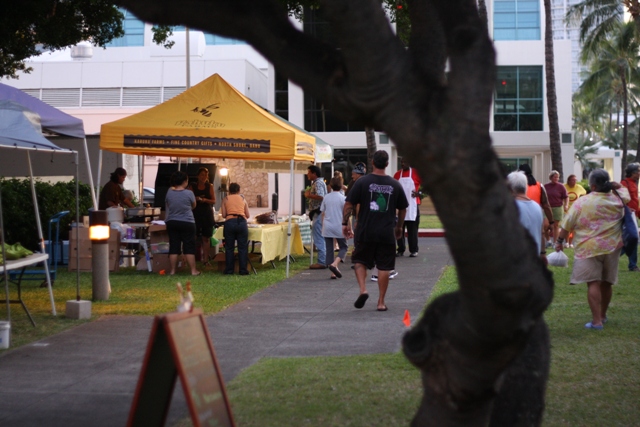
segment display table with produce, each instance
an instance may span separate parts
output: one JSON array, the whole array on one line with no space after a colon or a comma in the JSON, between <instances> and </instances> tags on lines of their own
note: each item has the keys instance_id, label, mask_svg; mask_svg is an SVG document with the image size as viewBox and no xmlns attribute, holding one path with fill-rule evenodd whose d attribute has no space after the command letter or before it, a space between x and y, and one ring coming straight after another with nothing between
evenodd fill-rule
<instances>
[{"instance_id":1,"label":"display table with produce","mask_svg":"<svg viewBox=\"0 0 640 427\"><path fill-rule=\"evenodd\" d=\"M32 253L32 254L22 258L14 260L8 260L2 265L0 265L0 272L3 282L5 269L8 273L10 271L21 270L17 282L11 281L13 283L17 285L18 295L18 299L7 301L11 304L21 304L21 305L27 314L34 328L36 325L21 296L21 284L23 275L26 267L48 261L49 255L45 253ZM49 290L50 289L50 282L49 285Z\"/></svg>"}]
</instances>

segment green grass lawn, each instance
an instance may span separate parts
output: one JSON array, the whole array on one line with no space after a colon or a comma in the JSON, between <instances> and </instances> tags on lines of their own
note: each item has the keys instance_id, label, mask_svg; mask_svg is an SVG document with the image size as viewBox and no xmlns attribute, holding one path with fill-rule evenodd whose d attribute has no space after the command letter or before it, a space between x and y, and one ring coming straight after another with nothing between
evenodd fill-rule
<instances>
[{"instance_id":1,"label":"green grass lawn","mask_svg":"<svg viewBox=\"0 0 640 427\"><path fill-rule=\"evenodd\" d=\"M420 372L409 364L401 353L345 357L266 358L245 370L227 385L234 414L239 426L407 426L412 418L421 398ZM640 318L638 310L640 303L640 274L628 272L624 256L620 262L619 284L615 286L608 323L602 332L586 330L583 325L590 320L585 285L568 286L571 268L552 268L556 285L554 300L545 315L551 333L552 347L552 365L547 391L547 404L544 426L636 426L640 417ZM217 312L284 278L286 263L278 261L276 270L267 265L259 267L258 276L225 276L212 269L195 278L185 274L167 277L127 268L111 275L112 293L108 301L93 304L93 317L112 314L154 315L175 310L177 302L176 282L191 280L196 301L195 305L208 314ZM76 274L59 269L53 292L59 317L51 316L48 293L35 282L25 282L23 296L38 325L32 327L20 305L12 305L12 349L85 322L64 318L65 301L76 298ZM446 269L433 291L431 298L458 288L454 267ZM81 273L81 297L91 299L91 273ZM307 268L309 259L301 257L291 267L291 274ZM183 420L179 425L189 425L191 421Z\"/></svg>"},{"instance_id":2,"label":"green grass lawn","mask_svg":"<svg viewBox=\"0 0 640 427\"><path fill-rule=\"evenodd\" d=\"M264 359L244 371L227 385L235 418L240 426L408 426L421 399L420 373L399 353L361 356ZM545 315L550 328L552 344L552 364L546 399L545 426L636 426L640 417L640 317L637 310L640 305L640 274L627 272L625 256L620 263L619 283L615 288L607 325L602 332L586 330L583 325L591 319L586 297L586 285L568 286L571 268L552 268L556 284L554 301ZM454 268L450 267L444 273L435 288L432 297L457 289L457 280ZM180 425L190 425L186 420Z\"/></svg>"},{"instance_id":3,"label":"green grass lawn","mask_svg":"<svg viewBox=\"0 0 640 427\"><path fill-rule=\"evenodd\" d=\"M92 302L92 315L93 319L103 315L154 315L175 311L179 300L175 283L180 282L184 285L190 279L195 300L194 306L201 309L207 314L216 313L285 278L286 262L277 260L275 270L269 264L263 265L253 262L259 274L246 276L232 275L224 275L217 271L217 267L199 267L203 274L194 278L186 273L173 276L163 276L145 271L137 271L133 268L125 268L116 273L109 273L112 291L108 301ZM22 296L37 325L34 329L25 312L19 304L11 304L11 348L26 344L85 322L85 320L72 320L64 317L66 301L76 299L76 272L66 272L66 266L58 268L57 278L53 288L57 317L52 316L48 290L39 286L39 282L31 281L24 281L22 287ZM80 295L82 299L92 300L91 273L80 273ZM295 263L290 263L290 275L307 268L309 264L308 256L300 256ZM16 285L9 285L11 299L17 299ZM0 317L6 320L6 305L2 304L4 313Z\"/></svg>"},{"instance_id":4,"label":"green grass lawn","mask_svg":"<svg viewBox=\"0 0 640 427\"><path fill-rule=\"evenodd\" d=\"M442 224L440 220L437 215L430 215L420 214L420 223L419 228L424 229L439 229L443 228Z\"/></svg>"}]
</instances>

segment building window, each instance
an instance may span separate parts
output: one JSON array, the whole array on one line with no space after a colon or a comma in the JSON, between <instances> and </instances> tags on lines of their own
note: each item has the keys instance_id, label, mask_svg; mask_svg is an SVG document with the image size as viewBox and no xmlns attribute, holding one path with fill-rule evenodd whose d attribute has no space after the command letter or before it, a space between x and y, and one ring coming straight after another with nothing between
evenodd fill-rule
<instances>
[{"instance_id":1,"label":"building window","mask_svg":"<svg viewBox=\"0 0 640 427\"><path fill-rule=\"evenodd\" d=\"M541 40L540 19L540 9L538 0L494 0L494 40Z\"/></svg>"},{"instance_id":2,"label":"building window","mask_svg":"<svg viewBox=\"0 0 640 427\"><path fill-rule=\"evenodd\" d=\"M497 78L495 86L494 109L494 131L543 131L543 79L542 66L510 66L508 67L497 67Z\"/></svg>"},{"instance_id":3,"label":"building window","mask_svg":"<svg viewBox=\"0 0 640 427\"><path fill-rule=\"evenodd\" d=\"M352 171L356 163L360 162L367 163L367 149L334 149L334 156L333 171L341 171L344 180L344 184L348 186L351 182L352 178ZM328 184L332 176L332 163L322 163L320 166L323 178Z\"/></svg>"},{"instance_id":4,"label":"building window","mask_svg":"<svg viewBox=\"0 0 640 427\"><path fill-rule=\"evenodd\" d=\"M125 35L121 37L113 40L106 46L111 47L123 47L144 46L144 28L145 24L137 18L130 12L121 8L119 9L124 15L124 19L122 24Z\"/></svg>"},{"instance_id":5,"label":"building window","mask_svg":"<svg viewBox=\"0 0 640 427\"><path fill-rule=\"evenodd\" d=\"M284 119L288 120L289 105L288 102L288 79L276 70L275 75L275 113Z\"/></svg>"},{"instance_id":6,"label":"building window","mask_svg":"<svg viewBox=\"0 0 640 427\"><path fill-rule=\"evenodd\" d=\"M246 41L229 38L207 33L204 33L205 39L207 45L244 45L248 43L244 42Z\"/></svg>"},{"instance_id":7,"label":"building window","mask_svg":"<svg viewBox=\"0 0 640 427\"><path fill-rule=\"evenodd\" d=\"M515 171L519 170L519 166L523 164L527 164L532 165L532 158L500 158L499 161L505 166L505 170L509 172L509 173Z\"/></svg>"},{"instance_id":8,"label":"building window","mask_svg":"<svg viewBox=\"0 0 640 427\"><path fill-rule=\"evenodd\" d=\"M304 129L311 132L364 131L364 126L346 122L337 118L328 110L326 110L322 101L312 96L305 92L304 97L304 106L305 110L304 121ZM322 41L325 41L335 46L336 45L329 23L322 15L320 9L305 7L303 27L304 33L312 36Z\"/></svg>"}]
</instances>

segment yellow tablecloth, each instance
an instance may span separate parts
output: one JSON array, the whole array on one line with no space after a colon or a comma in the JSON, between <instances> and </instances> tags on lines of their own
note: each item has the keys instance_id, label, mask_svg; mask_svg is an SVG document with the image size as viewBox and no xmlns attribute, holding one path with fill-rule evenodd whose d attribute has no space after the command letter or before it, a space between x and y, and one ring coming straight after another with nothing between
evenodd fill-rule
<instances>
[{"instance_id":1,"label":"yellow tablecloth","mask_svg":"<svg viewBox=\"0 0 640 427\"><path fill-rule=\"evenodd\" d=\"M287 237L288 223L280 224L269 224L258 227L250 227L248 230L248 240L261 242L262 265L277 258L281 260L286 258L287 254ZM304 249L298 224L292 222L290 252L293 255L303 254ZM224 237L224 227L219 227L213 237L221 241Z\"/></svg>"}]
</instances>

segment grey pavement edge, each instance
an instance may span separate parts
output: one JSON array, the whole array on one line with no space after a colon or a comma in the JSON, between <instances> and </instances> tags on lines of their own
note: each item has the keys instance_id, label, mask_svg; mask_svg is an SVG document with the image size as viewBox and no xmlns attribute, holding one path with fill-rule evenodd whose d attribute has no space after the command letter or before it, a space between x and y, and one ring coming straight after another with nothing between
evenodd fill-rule
<instances>
[{"instance_id":1,"label":"grey pavement edge","mask_svg":"<svg viewBox=\"0 0 640 427\"><path fill-rule=\"evenodd\" d=\"M206 319L225 382L229 382L243 370L264 357L326 356L398 352L405 327L402 322L405 310L409 310L413 323L418 318L431 291L446 265L453 264L446 244L443 238L420 238L420 253L417 258L401 257L396 259L397 278L391 281L386 298L388 312L377 312L376 305L378 294L377 283L366 280L370 297L363 309L354 309L353 304L359 293L357 283L349 262L341 263L342 279L330 280L330 270L306 270L255 294L246 300ZM125 426L150 333L152 318L139 316L105 316L97 320L68 330L35 343L5 352L0 358L0 425L4 427L108 427ZM173 395L168 425L187 415L186 403L179 381ZM309 262L306 258L300 257L296 262Z\"/></svg>"}]
</instances>

